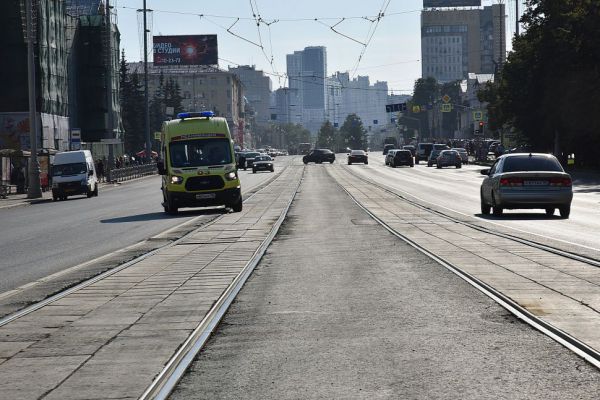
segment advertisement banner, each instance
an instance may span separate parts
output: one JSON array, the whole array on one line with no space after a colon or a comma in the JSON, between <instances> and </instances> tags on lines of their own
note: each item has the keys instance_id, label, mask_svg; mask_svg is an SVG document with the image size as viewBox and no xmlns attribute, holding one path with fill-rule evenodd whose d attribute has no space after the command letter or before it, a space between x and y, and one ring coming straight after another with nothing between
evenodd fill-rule
<instances>
[{"instance_id":1,"label":"advertisement banner","mask_svg":"<svg viewBox=\"0 0 600 400\"><path fill-rule=\"evenodd\" d=\"M0 113L0 149L29 150L30 144L29 114L25 112L23 113Z\"/></svg>"},{"instance_id":2,"label":"advertisement banner","mask_svg":"<svg viewBox=\"0 0 600 400\"><path fill-rule=\"evenodd\" d=\"M218 56L217 35L179 35L177 36L153 36L153 55L154 65L158 66L185 65L218 65Z\"/></svg>"},{"instance_id":3,"label":"advertisement banner","mask_svg":"<svg viewBox=\"0 0 600 400\"><path fill-rule=\"evenodd\" d=\"M469 6L477 7L481 6L481 0L423 0L423 8L432 8L455 7L471 7Z\"/></svg>"}]
</instances>

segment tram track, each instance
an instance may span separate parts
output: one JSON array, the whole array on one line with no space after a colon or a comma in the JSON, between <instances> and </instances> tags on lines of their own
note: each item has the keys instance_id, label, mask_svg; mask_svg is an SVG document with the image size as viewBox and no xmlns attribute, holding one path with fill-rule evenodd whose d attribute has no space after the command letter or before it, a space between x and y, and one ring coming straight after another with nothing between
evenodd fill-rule
<instances>
[{"instance_id":1,"label":"tram track","mask_svg":"<svg viewBox=\"0 0 600 400\"><path fill-rule=\"evenodd\" d=\"M596 367L600 369L600 352L566 331L546 321L494 287L457 265L423 246L391 225L366 206L329 171L332 177L343 191L366 213L373 219L392 234L434 260L492 299L508 311L532 327L543 333L580 356ZM352 173L348 167L340 166L344 171L363 185L370 185L414 207L442 218L452 223L458 224L485 234L491 235L516 242L523 245L587 265L600 268L600 262L597 258L583 256L541 243L501 232L459 219L440 211L414 201L386 186L370 181L365 178ZM593 312L598 311L583 303L583 306L589 307ZM587 281L587 282L597 286L595 282ZM578 299L569 298L574 301Z\"/></svg>"},{"instance_id":2,"label":"tram track","mask_svg":"<svg viewBox=\"0 0 600 400\"><path fill-rule=\"evenodd\" d=\"M229 286L221 295L204 318L169 361L164 368L147 388L139 399L144 400L156 399L158 400L167 399L196 356L202 349L220 322L239 292L262 258L284 221L304 179L305 167L303 167L301 176L291 196L277 220L273 225L268 235L262 242L245 266Z\"/></svg>"},{"instance_id":3,"label":"tram track","mask_svg":"<svg viewBox=\"0 0 600 400\"><path fill-rule=\"evenodd\" d=\"M99 274L50 295L41 301L35 302L15 312L5 316L0 319L0 328L20 318L38 310L71 294L103 280L148 258L168 248L175 246L184 241L195 232L199 229L203 229L213 224L222 218L224 214L216 214L198 226L194 225L199 219L207 216L199 216L170 228L154 236L136 244L129 246L124 250L138 246L146 242L155 241L171 232L181 229L188 225L192 228L181 236L155 248L124 263L115 266ZM257 193L268 186L284 173L291 164L287 164L282 168L276 174L265 181L253 186L247 190L248 195L244 197L243 201L245 202L250 199ZM53 275L50 277L59 277L69 272L86 266L93 262L101 261L107 256L103 256L79 265L74 266L62 272ZM25 289L19 289L0 295L0 298L7 298L14 294L18 293ZM36 285L34 284L29 284L25 286L28 289ZM39 281L38 283L46 282L48 277Z\"/></svg>"},{"instance_id":4,"label":"tram track","mask_svg":"<svg viewBox=\"0 0 600 400\"><path fill-rule=\"evenodd\" d=\"M524 238L519 236L502 232L471 222L455 217L429 206L422 204L417 201L411 200L408 196L401 194L394 190L381 184L370 181L363 177L353 174L352 175L357 179L376 187L401 199L420 209L431 213L446 219L452 222L489 234L499 237L515 241L525 245L577 261L585 263L596 267L600 267L600 258L589 257L580 255L572 252L529 239ZM342 165L342 168L349 171L347 166Z\"/></svg>"}]
</instances>

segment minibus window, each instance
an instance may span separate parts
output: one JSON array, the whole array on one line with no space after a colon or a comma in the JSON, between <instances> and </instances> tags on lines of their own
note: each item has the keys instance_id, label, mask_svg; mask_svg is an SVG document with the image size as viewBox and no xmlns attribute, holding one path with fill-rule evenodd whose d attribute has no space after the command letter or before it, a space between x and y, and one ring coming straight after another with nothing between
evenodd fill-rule
<instances>
[{"instance_id":1,"label":"minibus window","mask_svg":"<svg viewBox=\"0 0 600 400\"><path fill-rule=\"evenodd\" d=\"M69 164L61 164L53 166L52 171L53 176L67 176L87 173L86 163L73 163Z\"/></svg>"}]
</instances>

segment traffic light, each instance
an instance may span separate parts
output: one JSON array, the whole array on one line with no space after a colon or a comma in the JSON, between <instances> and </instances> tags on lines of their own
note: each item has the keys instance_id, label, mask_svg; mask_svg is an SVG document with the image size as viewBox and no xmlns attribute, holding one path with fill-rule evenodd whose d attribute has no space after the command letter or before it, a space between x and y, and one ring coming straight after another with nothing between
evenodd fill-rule
<instances>
[{"instance_id":1,"label":"traffic light","mask_svg":"<svg viewBox=\"0 0 600 400\"><path fill-rule=\"evenodd\" d=\"M479 128L482 129L484 128L484 123L485 122L481 121L479 123Z\"/></svg>"}]
</instances>

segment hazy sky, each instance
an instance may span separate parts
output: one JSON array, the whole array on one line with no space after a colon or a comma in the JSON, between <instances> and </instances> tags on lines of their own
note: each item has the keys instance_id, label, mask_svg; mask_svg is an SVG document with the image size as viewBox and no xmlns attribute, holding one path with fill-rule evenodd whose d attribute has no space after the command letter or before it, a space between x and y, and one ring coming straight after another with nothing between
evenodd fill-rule
<instances>
[{"instance_id":1,"label":"hazy sky","mask_svg":"<svg viewBox=\"0 0 600 400\"><path fill-rule=\"evenodd\" d=\"M274 75L281 75L286 73L285 55L308 46L327 46L327 71L329 76L337 71L348 71L357 75L369 75L372 83L378 80L387 81L390 89L399 94L412 92L414 82L421 75L420 50L420 12L423 0L390 0L384 17L377 22L372 22L388 0L218 0L212 2L195 0L147 0L147 7L154 11L149 15L153 35L218 34L220 67L226 69L228 65L254 65L258 68L272 74L273 89L285 85L285 79ZM118 24L121 34L121 48L125 50L127 61L142 60L141 13L135 11L143 6L143 0L111 0L118 17ZM507 0L507 16L514 19L514 0ZM271 25L260 24L260 33L253 15L253 11ZM514 22L509 22L507 29L507 36L514 34ZM491 5L493 0L483 0L482 5ZM329 28L337 23L336 30L342 34L336 33ZM364 49L364 53L357 69L358 58ZM373 34L366 50L361 43L366 43ZM229 27L238 37L226 32ZM262 42L264 52L259 46Z\"/></svg>"}]
</instances>

